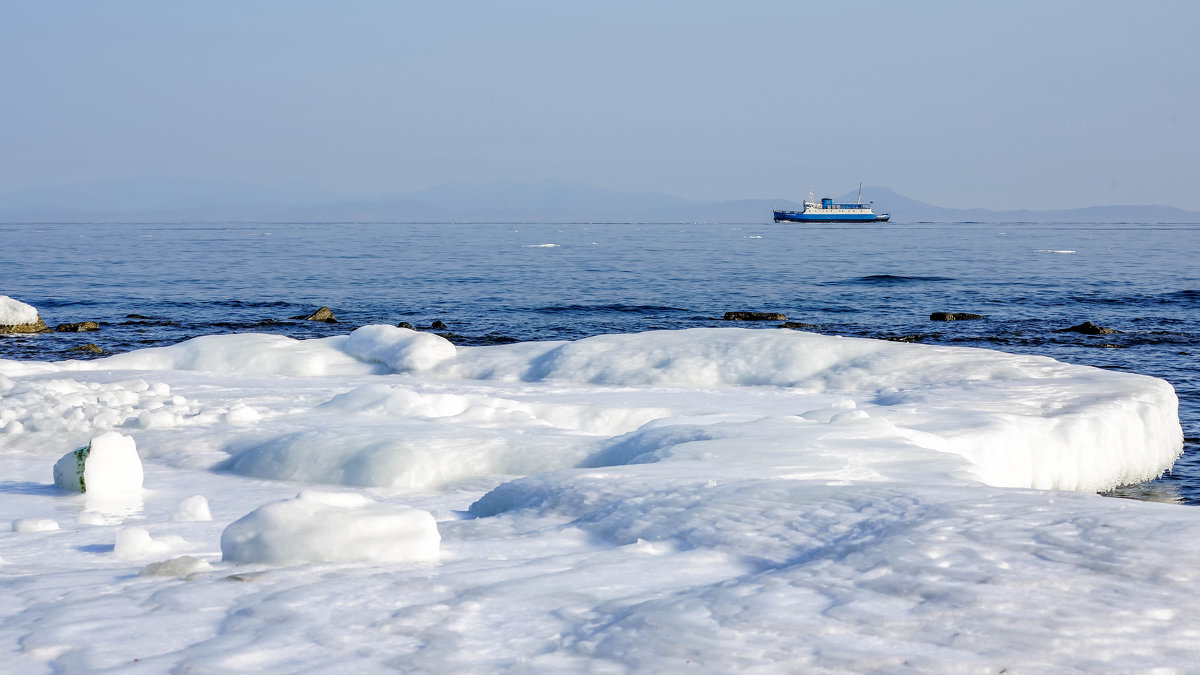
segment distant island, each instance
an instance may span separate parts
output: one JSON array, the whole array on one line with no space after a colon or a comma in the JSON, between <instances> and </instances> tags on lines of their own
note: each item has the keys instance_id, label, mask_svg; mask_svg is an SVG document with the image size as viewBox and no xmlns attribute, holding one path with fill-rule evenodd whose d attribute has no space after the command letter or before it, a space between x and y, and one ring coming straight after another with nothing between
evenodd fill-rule
<instances>
[{"instance_id":1,"label":"distant island","mask_svg":"<svg viewBox=\"0 0 1200 675\"><path fill-rule=\"evenodd\" d=\"M349 196L303 186L255 186L232 182L177 179L109 180L61 188L0 193L0 222L91 222L238 221L267 222L655 222L678 223L697 222L770 223L773 209L797 210L802 204L786 199L690 200L658 192L617 192L580 184L554 181L453 184L389 196ZM876 211L891 213L893 223L932 222L1011 222L1200 223L1200 213L1167 206L1100 206L1063 210L997 210L944 208L911 199L882 186L863 187L863 198L875 203ZM840 201L854 201L858 189L843 195L828 195Z\"/></svg>"}]
</instances>

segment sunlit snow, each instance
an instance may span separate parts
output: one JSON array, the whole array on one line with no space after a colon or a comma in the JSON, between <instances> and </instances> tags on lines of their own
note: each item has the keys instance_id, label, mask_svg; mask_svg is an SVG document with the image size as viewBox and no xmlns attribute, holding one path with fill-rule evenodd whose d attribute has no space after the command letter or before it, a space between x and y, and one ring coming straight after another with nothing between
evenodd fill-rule
<instances>
[{"instance_id":1,"label":"sunlit snow","mask_svg":"<svg viewBox=\"0 0 1200 675\"><path fill-rule=\"evenodd\" d=\"M370 325L347 336L302 341L256 334L216 336L85 362L0 362L0 518L14 524L0 542L0 576L8 602L0 612L1 668L16 672L90 670L137 665L152 671L530 671L904 672L1141 670L1194 663L1200 520L1190 508L1098 497L1093 492L1154 477L1170 467L1183 443L1174 390L1162 380L991 351L832 337L785 330L702 329L599 336L577 341L457 348L434 334ZM52 469L61 456L96 441L136 448L145 474L141 489L105 495L56 489Z\"/></svg>"},{"instance_id":2,"label":"sunlit snow","mask_svg":"<svg viewBox=\"0 0 1200 675\"><path fill-rule=\"evenodd\" d=\"M12 326L37 323L38 319L38 311L30 305L5 295L0 295L0 326Z\"/></svg>"}]
</instances>

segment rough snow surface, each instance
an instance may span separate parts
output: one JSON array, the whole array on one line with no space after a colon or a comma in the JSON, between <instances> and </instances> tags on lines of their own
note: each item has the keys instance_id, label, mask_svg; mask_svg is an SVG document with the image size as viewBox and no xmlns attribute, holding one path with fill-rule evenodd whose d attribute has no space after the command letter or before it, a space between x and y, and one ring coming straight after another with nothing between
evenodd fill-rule
<instances>
[{"instance_id":1,"label":"rough snow surface","mask_svg":"<svg viewBox=\"0 0 1200 675\"><path fill-rule=\"evenodd\" d=\"M1158 475L1182 450L1174 390L1156 379L989 351L839 338L776 330L713 329L602 336L587 340L455 348L438 337L379 325L337 338L303 341L260 335L217 336L85 362L39 363L0 361L0 515L14 530L1 539L0 671L73 672L139 667L149 671L654 672L1187 672L1199 657L1200 520L1192 508L1098 497L1097 490ZM126 437L143 463L145 489L99 495L60 492L49 482L51 466L73 448Z\"/></svg>"}]
</instances>

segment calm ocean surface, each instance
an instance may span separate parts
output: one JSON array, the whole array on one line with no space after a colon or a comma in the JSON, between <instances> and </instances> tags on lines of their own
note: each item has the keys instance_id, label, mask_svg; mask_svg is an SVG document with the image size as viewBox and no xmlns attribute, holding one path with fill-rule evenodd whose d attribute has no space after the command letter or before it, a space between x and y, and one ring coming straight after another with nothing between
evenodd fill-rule
<instances>
[{"instance_id":1,"label":"calm ocean surface","mask_svg":"<svg viewBox=\"0 0 1200 675\"><path fill-rule=\"evenodd\" d=\"M571 339L604 333L726 325L721 316L729 310L777 311L822 333L991 348L1164 377L1180 395L1186 452L1170 475L1153 482L1120 491L1122 495L1200 505L1200 225L992 223L843 225L749 224L428 224L328 223L0 224L0 292L37 307L48 325L96 320L101 331L0 337L0 358L51 360L81 357L69 348L92 342L110 354L214 333L269 332L304 338L346 333L361 324L408 322L420 327L441 319L457 344L489 344L513 340ZM1096 336L1056 331L1085 321L1123 332ZM291 320L325 305L331 307L340 324ZM983 321L934 322L928 315L940 311L977 313Z\"/></svg>"}]
</instances>

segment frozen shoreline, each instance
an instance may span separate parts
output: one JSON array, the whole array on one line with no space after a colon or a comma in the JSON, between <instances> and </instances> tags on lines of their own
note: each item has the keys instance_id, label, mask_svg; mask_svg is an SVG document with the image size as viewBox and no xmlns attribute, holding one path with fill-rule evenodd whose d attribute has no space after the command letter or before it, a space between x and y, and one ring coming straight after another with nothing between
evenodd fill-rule
<instances>
[{"instance_id":1,"label":"frozen shoreline","mask_svg":"<svg viewBox=\"0 0 1200 675\"><path fill-rule=\"evenodd\" d=\"M219 336L87 362L0 362L0 460L10 477L0 490L0 519L53 519L61 529L10 533L0 540L0 580L17 600L0 621L0 637L13 667L101 668L137 662L150 670L339 668L600 670L668 669L694 663L713 671L1015 669L1080 672L1188 664L1200 624L1190 616L1198 576L1182 563L1200 553L1200 526L1187 508L1104 498L1085 492L1151 477L1171 465L1182 444L1173 390L1162 380L983 350L901 344L768 330L704 329L459 349L428 335L379 325L342 337L303 341L264 335ZM441 539L437 562L280 565L221 562L221 534L232 521L314 483L433 514ZM146 467L145 491L135 499L106 503L49 489L49 466L64 452L110 427L134 437ZM147 565L187 554L213 566L180 578L135 576ZM114 554L118 531L141 526L157 545L125 559ZM212 505L212 521L173 521L182 501L199 493Z\"/></svg>"}]
</instances>

